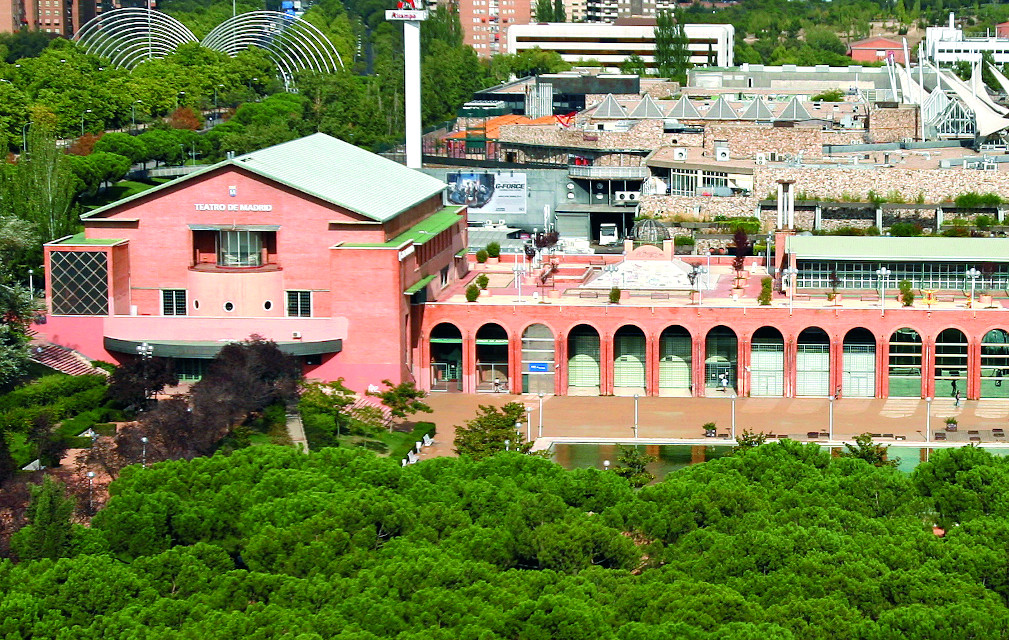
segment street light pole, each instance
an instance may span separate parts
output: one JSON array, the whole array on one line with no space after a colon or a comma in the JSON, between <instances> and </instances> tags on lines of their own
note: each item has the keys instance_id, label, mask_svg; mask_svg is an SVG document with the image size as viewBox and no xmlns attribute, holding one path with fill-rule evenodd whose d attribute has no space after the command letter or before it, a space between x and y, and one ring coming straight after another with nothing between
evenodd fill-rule
<instances>
[{"instance_id":1,"label":"street light pole","mask_svg":"<svg viewBox=\"0 0 1009 640\"><path fill-rule=\"evenodd\" d=\"M29 290L31 291L33 298L34 296L33 275L33 269L29 269L28 271L29 279Z\"/></svg>"},{"instance_id":2,"label":"street light pole","mask_svg":"<svg viewBox=\"0 0 1009 640\"><path fill-rule=\"evenodd\" d=\"M885 317L886 283L886 278L893 272L885 267L881 267L875 272L880 279L881 291L880 299L881 297L881 317Z\"/></svg>"},{"instance_id":3,"label":"street light pole","mask_svg":"<svg viewBox=\"0 0 1009 640\"><path fill-rule=\"evenodd\" d=\"M634 438L637 439L638 437L638 428L639 418L638 403L639 395L635 393L634 398Z\"/></svg>"},{"instance_id":4,"label":"street light pole","mask_svg":"<svg viewBox=\"0 0 1009 640\"><path fill-rule=\"evenodd\" d=\"M835 396L831 395L829 398L829 426L828 439L833 442L833 427L834 423L833 410Z\"/></svg>"},{"instance_id":5,"label":"street light pole","mask_svg":"<svg viewBox=\"0 0 1009 640\"><path fill-rule=\"evenodd\" d=\"M132 131L136 132L135 109L135 105L143 102L142 100L138 100L131 104L131 111Z\"/></svg>"},{"instance_id":6,"label":"street light pole","mask_svg":"<svg viewBox=\"0 0 1009 640\"><path fill-rule=\"evenodd\" d=\"M927 444L930 440L930 409L932 398L930 397L925 397L926 405L926 417L925 440Z\"/></svg>"},{"instance_id":7,"label":"street light pole","mask_svg":"<svg viewBox=\"0 0 1009 640\"><path fill-rule=\"evenodd\" d=\"M81 120L81 137L85 136L84 135L84 128L85 116L87 113L91 113L92 111L91 109L87 109L82 113Z\"/></svg>"},{"instance_id":8,"label":"street light pole","mask_svg":"<svg viewBox=\"0 0 1009 640\"><path fill-rule=\"evenodd\" d=\"M731 397L731 437L734 441L736 437L736 416L735 405L737 396L734 393Z\"/></svg>"},{"instance_id":9,"label":"street light pole","mask_svg":"<svg viewBox=\"0 0 1009 640\"><path fill-rule=\"evenodd\" d=\"M794 291L796 282L795 282L798 271L795 267L788 267L783 270L783 275L787 280L789 292L789 315L791 316L793 311Z\"/></svg>"},{"instance_id":10,"label":"street light pole","mask_svg":"<svg viewBox=\"0 0 1009 640\"><path fill-rule=\"evenodd\" d=\"M538 417L539 421L538 430L538 437L543 437L543 401L544 395L541 391L538 395L539 401L539 413Z\"/></svg>"},{"instance_id":11,"label":"street light pole","mask_svg":"<svg viewBox=\"0 0 1009 640\"><path fill-rule=\"evenodd\" d=\"M973 267L966 272L966 276L970 279L971 285L971 289L970 302L969 307L973 309L974 300L975 286L976 280L982 273Z\"/></svg>"},{"instance_id":12,"label":"street light pole","mask_svg":"<svg viewBox=\"0 0 1009 640\"><path fill-rule=\"evenodd\" d=\"M146 445L149 439L145 436L141 437L142 447L142 467L146 468Z\"/></svg>"},{"instance_id":13,"label":"street light pole","mask_svg":"<svg viewBox=\"0 0 1009 640\"><path fill-rule=\"evenodd\" d=\"M91 515L93 514L93 479L96 474L92 471L87 472L88 484L88 491L89 495L88 504L88 514Z\"/></svg>"}]
</instances>

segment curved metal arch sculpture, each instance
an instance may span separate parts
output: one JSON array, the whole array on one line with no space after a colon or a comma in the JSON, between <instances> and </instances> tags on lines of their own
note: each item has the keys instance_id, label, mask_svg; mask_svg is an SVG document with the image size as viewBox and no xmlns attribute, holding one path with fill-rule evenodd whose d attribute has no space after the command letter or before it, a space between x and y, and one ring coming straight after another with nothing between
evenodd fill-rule
<instances>
[{"instance_id":1,"label":"curved metal arch sculpture","mask_svg":"<svg viewBox=\"0 0 1009 640\"><path fill-rule=\"evenodd\" d=\"M308 21L279 12L267 11L255 11L234 16L214 28L201 42L203 46L235 56L238 52L252 46L263 49L279 69L286 85L290 84L296 71L309 70L332 73L344 67L341 57L332 42L316 27Z\"/></svg>"},{"instance_id":2,"label":"curved metal arch sculpture","mask_svg":"<svg viewBox=\"0 0 1009 640\"><path fill-rule=\"evenodd\" d=\"M114 10L96 17L84 24L74 36L88 54L109 59L113 65L131 69L147 59L162 58L172 53L182 44L189 42L199 42L195 35L181 22L169 15L144 8L125 8Z\"/></svg>"}]
</instances>

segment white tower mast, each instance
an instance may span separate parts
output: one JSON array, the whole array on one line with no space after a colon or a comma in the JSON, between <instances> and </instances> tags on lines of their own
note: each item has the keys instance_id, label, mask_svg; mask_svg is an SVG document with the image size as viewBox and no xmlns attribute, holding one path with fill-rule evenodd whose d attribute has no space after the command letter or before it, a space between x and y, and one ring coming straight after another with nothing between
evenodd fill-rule
<instances>
[{"instance_id":1,"label":"white tower mast","mask_svg":"<svg viewBox=\"0 0 1009 640\"><path fill-rule=\"evenodd\" d=\"M386 11L386 19L392 21L402 21L404 28L404 59L406 166L410 168L418 169L422 168L421 125L421 114L420 31L421 21L427 19L429 13L425 10L417 10L410 7L413 3L407 0L404 8Z\"/></svg>"}]
</instances>

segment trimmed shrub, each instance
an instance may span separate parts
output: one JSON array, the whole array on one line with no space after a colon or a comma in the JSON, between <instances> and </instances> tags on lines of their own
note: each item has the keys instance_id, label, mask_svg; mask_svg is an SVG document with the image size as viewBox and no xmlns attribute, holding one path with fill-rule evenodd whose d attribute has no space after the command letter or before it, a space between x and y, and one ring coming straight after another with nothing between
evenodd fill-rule
<instances>
[{"instance_id":1,"label":"trimmed shrub","mask_svg":"<svg viewBox=\"0 0 1009 640\"><path fill-rule=\"evenodd\" d=\"M418 422L412 431L409 438L397 446L391 449L389 453L389 458L396 460L401 460L406 457L408 452L414 448L416 442L423 440L424 434L433 438L436 432L436 427L434 423L428 422Z\"/></svg>"},{"instance_id":2,"label":"trimmed shrub","mask_svg":"<svg viewBox=\"0 0 1009 640\"><path fill-rule=\"evenodd\" d=\"M488 253L485 249L481 249L476 252L476 259L478 263L486 263L488 258Z\"/></svg>"},{"instance_id":3,"label":"trimmed shrub","mask_svg":"<svg viewBox=\"0 0 1009 640\"><path fill-rule=\"evenodd\" d=\"M922 230L920 226L914 223L908 222L899 222L893 224L890 228L890 235L898 237L906 237L921 236Z\"/></svg>"},{"instance_id":4,"label":"trimmed shrub","mask_svg":"<svg viewBox=\"0 0 1009 640\"><path fill-rule=\"evenodd\" d=\"M621 291L619 287L612 287L609 293L609 302L612 304L618 304L620 300L621 296Z\"/></svg>"},{"instance_id":5,"label":"trimmed shrub","mask_svg":"<svg viewBox=\"0 0 1009 640\"><path fill-rule=\"evenodd\" d=\"M771 304L772 288L773 282L771 277L764 277L761 281L761 291L757 299L759 304L766 306Z\"/></svg>"},{"instance_id":6,"label":"trimmed shrub","mask_svg":"<svg viewBox=\"0 0 1009 640\"><path fill-rule=\"evenodd\" d=\"M475 302L479 298L481 289L475 284L471 284L465 289L465 294L467 302Z\"/></svg>"},{"instance_id":7,"label":"trimmed shrub","mask_svg":"<svg viewBox=\"0 0 1009 640\"><path fill-rule=\"evenodd\" d=\"M476 277L475 282L478 287L482 290L486 290L489 283L489 277L485 274L481 274Z\"/></svg>"},{"instance_id":8,"label":"trimmed shrub","mask_svg":"<svg viewBox=\"0 0 1009 640\"><path fill-rule=\"evenodd\" d=\"M695 239L691 236L681 235L683 236L674 236L674 246L693 246L696 244Z\"/></svg>"},{"instance_id":9,"label":"trimmed shrub","mask_svg":"<svg viewBox=\"0 0 1009 640\"><path fill-rule=\"evenodd\" d=\"M491 242L486 246L486 250L488 257L493 258L498 258L500 255L500 244L497 242Z\"/></svg>"},{"instance_id":10,"label":"trimmed shrub","mask_svg":"<svg viewBox=\"0 0 1009 640\"><path fill-rule=\"evenodd\" d=\"M903 306L908 307L912 306L915 298L915 296L912 290L912 284L910 280L904 279L899 282L898 286L899 288L901 301Z\"/></svg>"}]
</instances>

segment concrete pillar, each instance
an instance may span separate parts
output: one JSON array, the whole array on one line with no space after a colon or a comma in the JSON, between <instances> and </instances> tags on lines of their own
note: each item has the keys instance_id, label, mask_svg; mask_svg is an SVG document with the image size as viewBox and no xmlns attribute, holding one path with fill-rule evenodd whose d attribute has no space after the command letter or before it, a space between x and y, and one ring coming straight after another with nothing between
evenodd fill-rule
<instances>
[{"instance_id":1,"label":"concrete pillar","mask_svg":"<svg viewBox=\"0 0 1009 640\"><path fill-rule=\"evenodd\" d=\"M509 390L513 394L522 394L522 389L521 348L521 337L518 335L509 335L508 356Z\"/></svg>"},{"instance_id":2,"label":"concrete pillar","mask_svg":"<svg viewBox=\"0 0 1009 640\"><path fill-rule=\"evenodd\" d=\"M705 343L705 336L703 335L693 337L692 342L692 365L693 397L704 397L706 393Z\"/></svg>"},{"instance_id":3,"label":"concrete pillar","mask_svg":"<svg viewBox=\"0 0 1009 640\"><path fill-rule=\"evenodd\" d=\"M784 183L779 181L777 185L776 216L776 229L783 229L783 217L785 204L784 199L784 191L783 187Z\"/></svg>"},{"instance_id":4,"label":"concrete pillar","mask_svg":"<svg viewBox=\"0 0 1009 640\"><path fill-rule=\"evenodd\" d=\"M935 341L934 336L922 336L922 393L921 397L935 397L936 390L935 379Z\"/></svg>"},{"instance_id":5,"label":"concrete pillar","mask_svg":"<svg viewBox=\"0 0 1009 640\"><path fill-rule=\"evenodd\" d=\"M877 337L876 348L877 357L876 360L876 396L880 398L889 398L889 334L883 334Z\"/></svg>"},{"instance_id":6,"label":"concrete pillar","mask_svg":"<svg viewBox=\"0 0 1009 640\"><path fill-rule=\"evenodd\" d=\"M623 250L625 255L631 253L634 249L634 240L626 238L623 241Z\"/></svg>"},{"instance_id":7,"label":"concrete pillar","mask_svg":"<svg viewBox=\"0 0 1009 640\"><path fill-rule=\"evenodd\" d=\"M1002 208L997 208L996 215L997 220L1001 225L1005 221L1006 215L1006 210Z\"/></svg>"},{"instance_id":8,"label":"concrete pillar","mask_svg":"<svg viewBox=\"0 0 1009 640\"><path fill-rule=\"evenodd\" d=\"M821 205L817 204L814 211L814 224L813 226L814 230L819 230L822 226L822 209Z\"/></svg>"},{"instance_id":9,"label":"concrete pillar","mask_svg":"<svg viewBox=\"0 0 1009 640\"><path fill-rule=\"evenodd\" d=\"M830 367L830 373L829 377L831 382L828 393L842 398L843 390L843 335L834 334L830 339L830 355L829 359Z\"/></svg>"},{"instance_id":10,"label":"concrete pillar","mask_svg":"<svg viewBox=\"0 0 1009 640\"><path fill-rule=\"evenodd\" d=\"M462 393L476 393L476 368L475 337L471 332L467 332L463 337L462 388Z\"/></svg>"},{"instance_id":11,"label":"concrete pillar","mask_svg":"<svg viewBox=\"0 0 1009 640\"><path fill-rule=\"evenodd\" d=\"M875 210L875 225L880 231L882 234L883 224L883 213L882 208L877 206Z\"/></svg>"},{"instance_id":12,"label":"concrete pillar","mask_svg":"<svg viewBox=\"0 0 1009 640\"><path fill-rule=\"evenodd\" d=\"M935 227L934 231L938 234L941 230L941 227L943 223L944 219L943 211L941 207L936 207L935 223Z\"/></svg>"},{"instance_id":13,"label":"concrete pillar","mask_svg":"<svg viewBox=\"0 0 1009 640\"><path fill-rule=\"evenodd\" d=\"M600 332L600 395L613 395L614 359L614 334Z\"/></svg>"},{"instance_id":14,"label":"concrete pillar","mask_svg":"<svg viewBox=\"0 0 1009 640\"><path fill-rule=\"evenodd\" d=\"M663 253L666 259L670 260L674 259L675 253L675 244L673 240L663 240L662 247Z\"/></svg>"},{"instance_id":15,"label":"concrete pillar","mask_svg":"<svg viewBox=\"0 0 1009 640\"><path fill-rule=\"evenodd\" d=\"M966 398L972 400L978 400L981 396L981 351L980 340L977 338L969 338L968 349L967 376L967 383Z\"/></svg>"},{"instance_id":16,"label":"concrete pillar","mask_svg":"<svg viewBox=\"0 0 1009 640\"><path fill-rule=\"evenodd\" d=\"M787 225L789 229L795 229L795 202L794 183L788 183L787 187L788 217Z\"/></svg>"},{"instance_id":17,"label":"concrete pillar","mask_svg":"<svg viewBox=\"0 0 1009 640\"><path fill-rule=\"evenodd\" d=\"M405 106L406 167L420 169L422 165L421 84L420 55L420 22L414 20L404 21L404 55Z\"/></svg>"},{"instance_id":18,"label":"concrete pillar","mask_svg":"<svg viewBox=\"0 0 1009 640\"><path fill-rule=\"evenodd\" d=\"M785 339L784 362L784 397L790 398L795 397L796 380L797 346L797 340L795 336L789 336Z\"/></svg>"},{"instance_id":19,"label":"concrete pillar","mask_svg":"<svg viewBox=\"0 0 1009 640\"><path fill-rule=\"evenodd\" d=\"M555 396L567 395L568 378L567 355L567 337L562 333L558 333L555 337L555 351L554 356L555 378Z\"/></svg>"},{"instance_id":20,"label":"concrete pillar","mask_svg":"<svg viewBox=\"0 0 1009 640\"><path fill-rule=\"evenodd\" d=\"M742 397L750 396L751 384L751 338L749 335L737 339L737 380L735 386L737 396Z\"/></svg>"},{"instance_id":21,"label":"concrete pillar","mask_svg":"<svg viewBox=\"0 0 1009 640\"><path fill-rule=\"evenodd\" d=\"M646 378L645 391L645 395L650 396L658 396L659 347L659 335L654 333L646 333L646 355L645 372Z\"/></svg>"},{"instance_id":22,"label":"concrete pillar","mask_svg":"<svg viewBox=\"0 0 1009 640\"><path fill-rule=\"evenodd\" d=\"M415 372L418 388L427 391L431 391L430 341L428 336L422 335L419 342L419 346L414 364Z\"/></svg>"}]
</instances>

